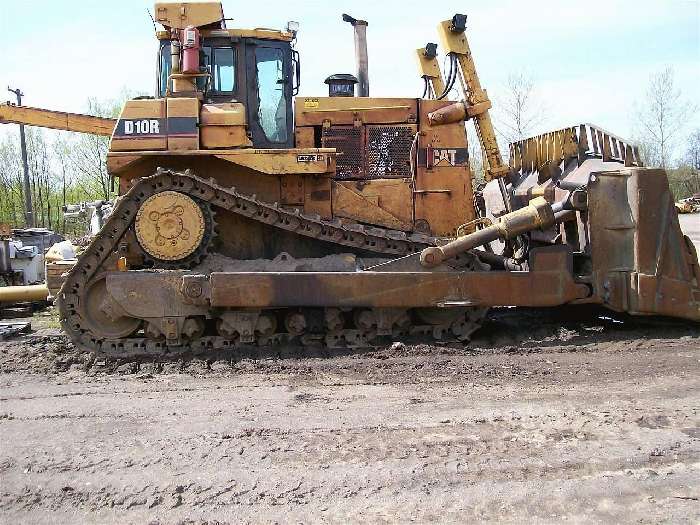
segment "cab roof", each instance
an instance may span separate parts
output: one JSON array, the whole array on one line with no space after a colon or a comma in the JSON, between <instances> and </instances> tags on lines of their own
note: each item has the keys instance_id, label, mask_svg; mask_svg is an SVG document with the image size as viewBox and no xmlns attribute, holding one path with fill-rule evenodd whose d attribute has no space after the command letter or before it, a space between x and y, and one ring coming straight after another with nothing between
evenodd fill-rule
<instances>
[{"instance_id":1,"label":"cab roof","mask_svg":"<svg viewBox=\"0 0 700 525\"><path fill-rule=\"evenodd\" d=\"M179 2L167 1L155 3L155 20L164 27L166 31L160 31L156 34L158 39L170 39L170 29L183 29L188 26L198 27L204 37L254 38L273 40L286 41L293 40L294 34L284 31L266 28L244 29L227 29L221 1L183 1Z\"/></svg>"}]
</instances>

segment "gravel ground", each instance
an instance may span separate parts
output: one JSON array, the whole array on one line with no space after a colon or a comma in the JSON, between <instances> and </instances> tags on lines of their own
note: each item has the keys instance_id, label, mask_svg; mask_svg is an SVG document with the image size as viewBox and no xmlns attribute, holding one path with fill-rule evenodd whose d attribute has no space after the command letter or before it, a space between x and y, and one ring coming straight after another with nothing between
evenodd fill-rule
<instances>
[{"instance_id":1,"label":"gravel ground","mask_svg":"<svg viewBox=\"0 0 700 525\"><path fill-rule=\"evenodd\" d=\"M0 523L112 523L437 522L588 522L697 523L700 518L700 351L700 331L696 325L650 319L621 321L572 309L549 310L498 310L470 347L396 345L372 352L266 352L154 361L98 361L77 351L51 328L0 345Z\"/></svg>"}]
</instances>

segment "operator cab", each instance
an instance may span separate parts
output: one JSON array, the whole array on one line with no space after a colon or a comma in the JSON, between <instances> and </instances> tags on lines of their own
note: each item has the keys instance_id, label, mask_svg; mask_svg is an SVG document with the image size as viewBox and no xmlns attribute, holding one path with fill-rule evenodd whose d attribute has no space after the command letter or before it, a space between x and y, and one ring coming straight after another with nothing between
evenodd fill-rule
<instances>
[{"instance_id":1,"label":"operator cab","mask_svg":"<svg viewBox=\"0 0 700 525\"><path fill-rule=\"evenodd\" d=\"M250 30L226 29L223 18L216 27L200 27L201 41L199 52L200 70L209 75L196 78L197 89L202 95L202 103L209 104L237 102L244 104L250 138L255 148L290 148L294 146L293 117L292 101L299 88L299 54L292 48L296 32L261 29ZM171 50L172 41L168 32L160 32L158 36L160 41L158 56L157 97L163 98L170 93L169 79L172 73Z\"/></svg>"}]
</instances>

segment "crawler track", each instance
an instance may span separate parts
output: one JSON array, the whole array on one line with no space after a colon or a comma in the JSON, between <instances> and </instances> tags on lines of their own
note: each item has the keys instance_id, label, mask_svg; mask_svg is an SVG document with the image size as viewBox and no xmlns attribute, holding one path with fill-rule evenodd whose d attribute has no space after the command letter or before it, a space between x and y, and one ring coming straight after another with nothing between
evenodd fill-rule
<instances>
[{"instance_id":1,"label":"crawler track","mask_svg":"<svg viewBox=\"0 0 700 525\"><path fill-rule=\"evenodd\" d=\"M108 337L95 332L86 318L86 292L101 274L112 269L125 242L125 236L133 224L140 205L148 198L157 193L170 190L185 193L214 208L239 215L298 235L347 247L352 252L368 252L394 257L406 255L438 243L438 238L373 227L323 220L319 216L307 215L258 200L256 196L240 193L234 188L222 188L212 179L206 180L198 177L188 170L184 172L159 170L155 175L140 180L120 199L108 221L69 273L59 295L58 301L63 329L78 347L113 356L168 353L193 353L234 347L240 344L236 339L206 334L184 342L177 346L167 346L164 341L142 337ZM294 336L286 332L256 337L254 344L262 346L286 343L352 347L371 346L377 335L375 330L352 327ZM395 338L427 338L441 340L465 340L478 328L485 311L481 309L467 309L459 319L440 324L404 323L388 334Z\"/></svg>"}]
</instances>

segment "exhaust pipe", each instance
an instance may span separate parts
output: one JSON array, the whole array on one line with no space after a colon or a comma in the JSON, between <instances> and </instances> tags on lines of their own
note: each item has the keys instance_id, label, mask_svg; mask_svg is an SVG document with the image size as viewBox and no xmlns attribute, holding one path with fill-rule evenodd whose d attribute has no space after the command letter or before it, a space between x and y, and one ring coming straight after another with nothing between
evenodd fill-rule
<instances>
[{"instance_id":1,"label":"exhaust pipe","mask_svg":"<svg viewBox=\"0 0 700 525\"><path fill-rule=\"evenodd\" d=\"M368 62L367 46L366 29L368 24L367 21L356 19L344 13L342 16L343 21L350 23L354 29L354 35L355 53L357 66L358 92L358 97L369 97Z\"/></svg>"}]
</instances>

